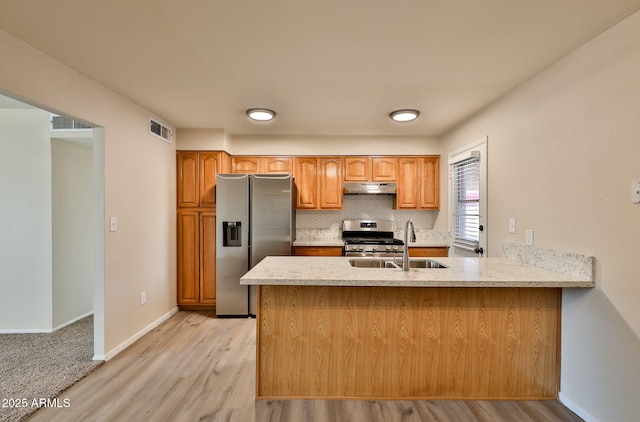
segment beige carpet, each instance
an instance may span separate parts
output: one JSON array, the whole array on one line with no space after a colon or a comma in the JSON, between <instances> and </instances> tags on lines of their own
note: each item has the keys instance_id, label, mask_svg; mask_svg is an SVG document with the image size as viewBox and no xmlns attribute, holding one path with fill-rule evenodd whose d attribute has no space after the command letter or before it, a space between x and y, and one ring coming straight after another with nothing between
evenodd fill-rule
<instances>
[{"instance_id":1,"label":"beige carpet","mask_svg":"<svg viewBox=\"0 0 640 422\"><path fill-rule=\"evenodd\" d=\"M93 352L93 317L89 316L51 334L0 334L0 421L19 421L43 405L55 405L56 401L45 399L52 399L99 366L102 362L92 360ZM65 405L61 397L58 406Z\"/></svg>"}]
</instances>

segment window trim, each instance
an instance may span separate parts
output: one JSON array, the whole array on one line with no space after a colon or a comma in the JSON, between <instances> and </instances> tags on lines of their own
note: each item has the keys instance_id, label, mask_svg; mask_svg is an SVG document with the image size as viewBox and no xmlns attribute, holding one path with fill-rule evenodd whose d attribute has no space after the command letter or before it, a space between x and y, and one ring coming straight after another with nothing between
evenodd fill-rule
<instances>
[{"instance_id":1,"label":"window trim","mask_svg":"<svg viewBox=\"0 0 640 422\"><path fill-rule=\"evenodd\" d=\"M480 247L484 250L482 256L487 256L487 209L486 205L487 201L487 136L463 147L449 153L448 159L449 169L449 226L451 241L451 247L465 251L467 255L471 252L474 253L476 247ZM454 195L454 165L474 158L478 158L479 162L479 225L483 226L484 230L479 232L478 242L457 241L455 236L456 230L456 220L455 216L457 201Z\"/></svg>"}]
</instances>

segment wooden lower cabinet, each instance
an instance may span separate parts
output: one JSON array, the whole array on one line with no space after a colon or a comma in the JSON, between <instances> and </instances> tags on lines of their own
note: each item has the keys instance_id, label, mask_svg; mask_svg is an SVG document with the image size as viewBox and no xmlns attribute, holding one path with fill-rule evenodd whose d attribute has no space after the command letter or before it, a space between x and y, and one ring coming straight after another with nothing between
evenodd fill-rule
<instances>
[{"instance_id":1,"label":"wooden lower cabinet","mask_svg":"<svg viewBox=\"0 0 640 422\"><path fill-rule=\"evenodd\" d=\"M216 257L215 244L216 216L214 211L178 210L177 252L178 261L177 270L178 274L177 281L177 305L183 309L214 309L216 301Z\"/></svg>"},{"instance_id":2,"label":"wooden lower cabinet","mask_svg":"<svg viewBox=\"0 0 640 422\"><path fill-rule=\"evenodd\" d=\"M409 247L409 257L448 257L448 247Z\"/></svg>"},{"instance_id":3,"label":"wooden lower cabinet","mask_svg":"<svg viewBox=\"0 0 640 422\"><path fill-rule=\"evenodd\" d=\"M561 288L438 288L258 285L257 338L257 399L313 398L374 400L379 399L556 399L559 387L560 314Z\"/></svg>"},{"instance_id":4,"label":"wooden lower cabinet","mask_svg":"<svg viewBox=\"0 0 640 422\"><path fill-rule=\"evenodd\" d=\"M293 246L293 255L298 256L343 256L343 246Z\"/></svg>"}]
</instances>

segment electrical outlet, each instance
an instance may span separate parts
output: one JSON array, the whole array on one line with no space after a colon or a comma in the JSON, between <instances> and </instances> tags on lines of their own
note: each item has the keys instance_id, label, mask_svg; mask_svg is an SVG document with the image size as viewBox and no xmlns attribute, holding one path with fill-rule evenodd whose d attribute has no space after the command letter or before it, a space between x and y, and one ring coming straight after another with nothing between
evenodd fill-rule
<instances>
[{"instance_id":1,"label":"electrical outlet","mask_svg":"<svg viewBox=\"0 0 640 422\"><path fill-rule=\"evenodd\" d=\"M636 204L640 204L640 181L632 181L631 187L632 203Z\"/></svg>"},{"instance_id":2,"label":"electrical outlet","mask_svg":"<svg viewBox=\"0 0 640 422\"><path fill-rule=\"evenodd\" d=\"M146 304L146 291L144 291L140 293L140 304L142 305Z\"/></svg>"},{"instance_id":3,"label":"electrical outlet","mask_svg":"<svg viewBox=\"0 0 640 422\"><path fill-rule=\"evenodd\" d=\"M525 234L526 232L526 245L532 246L533 244L534 246L534 233L532 229L526 229Z\"/></svg>"},{"instance_id":4,"label":"electrical outlet","mask_svg":"<svg viewBox=\"0 0 640 422\"><path fill-rule=\"evenodd\" d=\"M117 218L115 217L111 217L110 220L110 231L112 232L116 232L117 230Z\"/></svg>"},{"instance_id":5,"label":"electrical outlet","mask_svg":"<svg viewBox=\"0 0 640 422\"><path fill-rule=\"evenodd\" d=\"M514 218L510 218L509 221L509 233L514 234L516 233L516 219Z\"/></svg>"}]
</instances>

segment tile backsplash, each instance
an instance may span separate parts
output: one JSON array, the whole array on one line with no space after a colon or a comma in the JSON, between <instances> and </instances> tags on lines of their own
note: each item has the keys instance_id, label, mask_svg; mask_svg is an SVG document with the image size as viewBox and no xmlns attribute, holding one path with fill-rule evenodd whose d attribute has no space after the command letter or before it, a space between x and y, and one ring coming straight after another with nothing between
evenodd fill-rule
<instances>
[{"instance_id":1,"label":"tile backsplash","mask_svg":"<svg viewBox=\"0 0 640 422\"><path fill-rule=\"evenodd\" d=\"M393 220L395 224L395 233L402 231L407 220L412 218L417 232L432 230L438 211L422 210L399 210L393 209L393 195L346 195L344 199L343 210L296 210L296 228L298 232L298 239L306 237L306 233L313 230L314 236L319 236L326 239L341 238L341 224L344 219L380 219Z\"/></svg>"}]
</instances>

